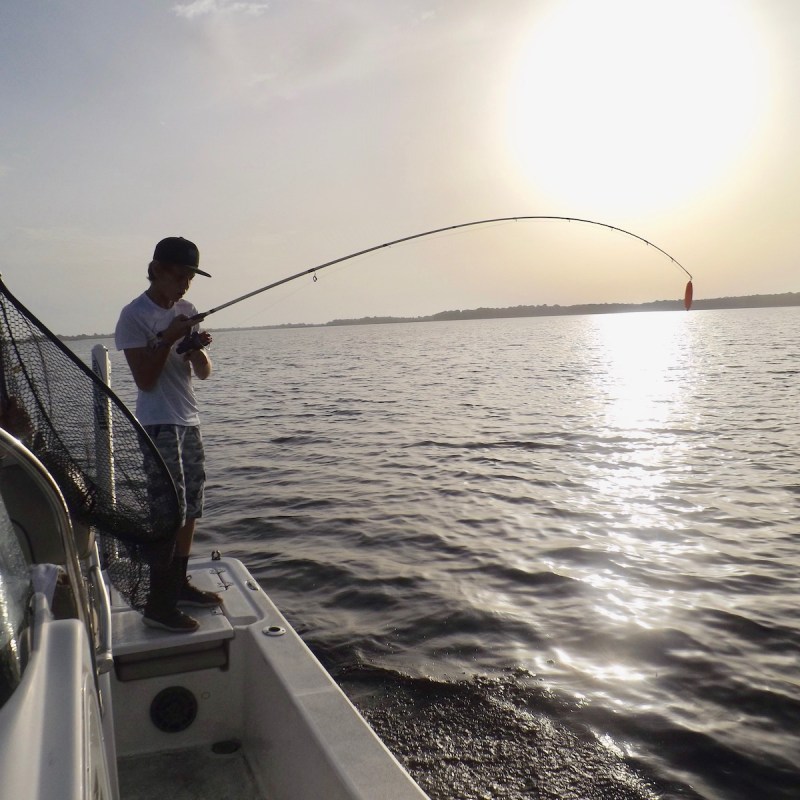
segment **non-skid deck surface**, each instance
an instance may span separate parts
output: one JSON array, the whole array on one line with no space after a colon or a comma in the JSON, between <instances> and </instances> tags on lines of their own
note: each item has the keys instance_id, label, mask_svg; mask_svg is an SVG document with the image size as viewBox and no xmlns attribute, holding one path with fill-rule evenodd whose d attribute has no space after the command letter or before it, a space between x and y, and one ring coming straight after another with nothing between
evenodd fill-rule
<instances>
[{"instance_id":1,"label":"non-skid deck surface","mask_svg":"<svg viewBox=\"0 0 800 800\"><path fill-rule=\"evenodd\" d=\"M120 792L121 800L154 800L161 797L170 800L269 800L257 789L248 765L241 749L232 754L216 755L209 746L163 754L147 755L120 759L118 763Z\"/></svg>"}]
</instances>

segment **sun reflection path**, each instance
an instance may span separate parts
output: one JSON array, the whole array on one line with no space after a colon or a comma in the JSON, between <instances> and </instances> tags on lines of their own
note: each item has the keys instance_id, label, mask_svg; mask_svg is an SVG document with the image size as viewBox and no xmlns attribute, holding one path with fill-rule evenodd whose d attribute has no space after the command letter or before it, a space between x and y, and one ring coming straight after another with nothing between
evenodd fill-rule
<instances>
[{"instance_id":1,"label":"sun reflection path","mask_svg":"<svg viewBox=\"0 0 800 800\"><path fill-rule=\"evenodd\" d=\"M541 668L582 675L578 685L613 704L630 703L637 686L656 676L657 668L637 653L638 641L659 641L660 633L669 628L682 602L681 581L697 552L703 549L703 542L685 530L687 524L670 499L671 486L691 460L685 397L693 368L687 317L671 312L597 316L593 321L593 334L588 343L597 419L594 444L582 463L584 490L575 499L584 518L580 548L586 557L555 553L546 563L552 572L570 577L590 588L585 624L587 641L552 649Z\"/></svg>"},{"instance_id":2,"label":"sun reflection path","mask_svg":"<svg viewBox=\"0 0 800 800\"><path fill-rule=\"evenodd\" d=\"M630 315L606 315L597 317L594 324L595 354L597 360L596 383L597 390L606 397L607 416L606 423L609 428L626 431L641 430L645 432L661 427L679 414L684 387L679 379L687 363L686 327L689 321L684 314L643 312Z\"/></svg>"}]
</instances>

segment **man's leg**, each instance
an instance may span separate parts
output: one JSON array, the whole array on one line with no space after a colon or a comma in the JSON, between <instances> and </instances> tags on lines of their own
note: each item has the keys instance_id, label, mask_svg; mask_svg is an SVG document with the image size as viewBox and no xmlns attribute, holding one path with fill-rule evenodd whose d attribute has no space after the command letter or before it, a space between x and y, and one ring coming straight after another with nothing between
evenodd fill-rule
<instances>
[{"instance_id":1,"label":"man's leg","mask_svg":"<svg viewBox=\"0 0 800 800\"><path fill-rule=\"evenodd\" d=\"M191 582L187 570L197 519L202 516L204 503L205 469L204 449L200 429L196 427L189 427L182 430L181 443L181 461L183 480L185 489L186 521L178 533L176 555L180 566L179 570L181 585L178 602L180 605L204 608L213 608L220 605L222 601L218 594L198 589Z\"/></svg>"},{"instance_id":2,"label":"man's leg","mask_svg":"<svg viewBox=\"0 0 800 800\"><path fill-rule=\"evenodd\" d=\"M184 580L183 559L179 557L190 548L195 526L194 520L181 526L176 535L175 549L171 556L167 553L150 563L150 591L143 620L146 625L176 632L191 632L199 627L197 621L180 611L177 607ZM182 514L185 514L186 504L185 486L181 464L181 430L177 426L162 425L145 428L157 447L174 481Z\"/></svg>"},{"instance_id":3,"label":"man's leg","mask_svg":"<svg viewBox=\"0 0 800 800\"><path fill-rule=\"evenodd\" d=\"M191 519L179 530L177 539L175 560L179 566L177 569L180 582L180 588L177 601L179 605L203 608L213 608L221 605L222 599L217 593L197 589L191 582L190 577L187 573L189 559L194 531L196 526L196 519Z\"/></svg>"},{"instance_id":4,"label":"man's leg","mask_svg":"<svg viewBox=\"0 0 800 800\"><path fill-rule=\"evenodd\" d=\"M178 531L176 539L176 555L179 557L188 557L190 555L196 524L196 519L188 519L185 523Z\"/></svg>"}]
</instances>

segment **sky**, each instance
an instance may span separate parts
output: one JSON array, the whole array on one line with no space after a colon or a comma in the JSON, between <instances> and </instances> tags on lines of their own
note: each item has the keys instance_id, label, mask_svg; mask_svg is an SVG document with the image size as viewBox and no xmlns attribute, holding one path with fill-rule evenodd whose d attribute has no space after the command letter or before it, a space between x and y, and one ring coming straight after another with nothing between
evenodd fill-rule
<instances>
[{"instance_id":1,"label":"sky","mask_svg":"<svg viewBox=\"0 0 800 800\"><path fill-rule=\"evenodd\" d=\"M196 242L210 279L196 278L187 297L205 311L289 275L375 245L436 228L501 217L548 215L596 220L633 232L666 251L693 275L696 298L796 291L800 197L800 4L792 0L187 0L180 2L103 0L5 0L0 7L0 272L7 287L52 330L63 335L113 332L121 307L147 288L146 268L158 239L177 234ZM686 276L671 260L638 240L598 226L558 221L519 221L426 237L334 266L210 315L207 327L256 326L370 316L419 316L457 308L644 301L682 297Z\"/></svg>"}]
</instances>

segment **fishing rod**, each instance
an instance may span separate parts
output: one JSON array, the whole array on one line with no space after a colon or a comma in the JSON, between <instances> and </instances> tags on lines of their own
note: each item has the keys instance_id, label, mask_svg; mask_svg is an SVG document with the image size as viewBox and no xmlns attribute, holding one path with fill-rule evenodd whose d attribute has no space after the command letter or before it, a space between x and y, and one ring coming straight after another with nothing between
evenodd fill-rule
<instances>
[{"instance_id":1,"label":"fishing rod","mask_svg":"<svg viewBox=\"0 0 800 800\"><path fill-rule=\"evenodd\" d=\"M525 215L523 216L503 217L479 220L442 227L399 238L352 253L301 271L238 297L191 318L194 321L199 321L212 314L259 294L310 274L317 280L316 273L328 267L389 247L424 237L465 228L504 222L514 222L524 220L555 220L588 224L599 226L630 236L659 251L684 272L689 278L684 297L684 304L688 312L691 305L692 295L692 276L680 262L664 250L641 236L613 225L592 220L562 216L540 215Z\"/></svg>"}]
</instances>

